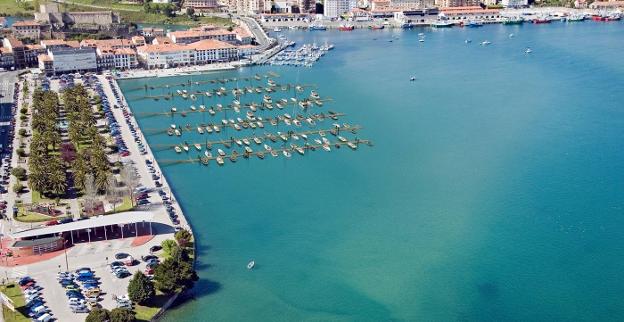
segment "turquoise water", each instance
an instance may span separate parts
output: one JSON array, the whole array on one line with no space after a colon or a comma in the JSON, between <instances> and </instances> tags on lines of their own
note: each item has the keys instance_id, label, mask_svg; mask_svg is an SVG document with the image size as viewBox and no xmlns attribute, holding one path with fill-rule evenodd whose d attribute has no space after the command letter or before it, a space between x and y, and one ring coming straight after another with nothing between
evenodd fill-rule
<instances>
[{"instance_id":1,"label":"turquoise water","mask_svg":"<svg viewBox=\"0 0 624 322\"><path fill-rule=\"evenodd\" d=\"M311 69L261 67L194 77L192 81L215 77L246 76L273 70L281 75L276 81L317 84L319 93L335 100L322 108L348 113L343 122L365 126L357 136L374 140L375 147L310 152L300 156L243 160L222 167L191 164L168 166L163 169L198 236L200 281L193 299L167 314L165 321L597 321L621 320L624 315L624 246L624 147L624 96L623 24L587 23L511 26L494 25L473 29L291 33L293 40L322 43L326 40L336 44L336 49ZM130 99L144 93L129 90L146 84L180 83L189 77L173 79L128 80L121 83L134 112L167 111L172 103ZM172 121L165 117L138 117L143 129L164 128ZM148 137L149 144L178 143L182 140L157 134ZM156 154L161 161L182 158L169 149ZM177 124L203 122L202 116L192 116ZM249 259L256 259L257 269L250 272L245 267ZM189 141L205 139L196 133L182 138ZM419 44L417 32L426 32L426 42ZM191 105L178 97L175 106ZM477 44L486 39L494 43L488 47ZM528 45L534 50L529 56L523 52Z\"/></svg>"}]
</instances>

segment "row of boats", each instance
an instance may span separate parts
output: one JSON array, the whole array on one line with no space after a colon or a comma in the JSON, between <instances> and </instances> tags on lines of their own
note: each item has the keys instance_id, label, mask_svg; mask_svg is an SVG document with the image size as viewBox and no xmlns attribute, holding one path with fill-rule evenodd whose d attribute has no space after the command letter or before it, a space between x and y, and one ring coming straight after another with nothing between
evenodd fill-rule
<instances>
[{"instance_id":1,"label":"row of boats","mask_svg":"<svg viewBox=\"0 0 624 322\"><path fill-rule=\"evenodd\" d=\"M294 117L287 113L273 117L266 117L266 118L254 116L253 113L248 112L245 119L239 117L235 119L222 119L221 124L207 123L209 124L201 124L196 127L196 131L202 135L205 133L209 134L216 133L220 133L222 129L228 128L232 128L238 131L245 129L249 129L253 130L265 128L266 123L276 127L282 123L288 126L302 127L303 125L314 126L319 122L329 119L336 121L345 114L329 111L327 114L323 113L319 113L303 116L305 115L298 114ZM171 124L167 131L168 136L181 136L185 130L192 132L193 128L189 123L184 127L180 127L175 124Z\"/></svg>"},{"instance_id":2,"label":"row of boats","mask_svg":"<svg viewBox=\"0 0 624 322\"><path fill-rule=\"evenodd\" d=\"M242 109L249 109L248 114L260 110L273 110L274 107L281 110L289 106L299 106L302 110L306 110L314 106L320 107L324 105L324 102L332 99L322 99L316 91L312 90L309 96L304 98L291 97L290 99L283 98L274 100L270 95L263 95L262 101L260 102L241 103L239 97L235 98L231 104L224 106L223 104L219 103L213 106L207 106L202 104L198 106L192 105L188 109L180 110L175 106L171 107L170 112L162 113L147 113L153 115L159 115L157 114L172 116L176 115L179 112L182 117L186 117L189 113L193 113L197 112L201 113L206 112L212 116L215 116L217 112L232 110L236 113L240 113Z\"/></svg>"},{"instance_id":3,"label":"row of boats","mask_svg":"<svg viewBox=\"0 0 624 322\"><path fill-rule=\"evenodd\" d=\"M331 152L332 147L337 149L345 145L355 151L361 143L372 145L371 141L356 139L350 140L340 135L336 135L337 139L333 144L326 136L320 136L312 140L308 140L307 136L300 144L292 143L288 144L284 143L281 147L273 147L267 144L258 143L259 141L254 142L262 146L255 151L251 146L251 142L246 139L232 139L236 144L243 149L241 154L235 148L229 153L220 148L216 149L214 155L211 148L204 151L203 155L198 156L199 161L204 165L208 165L211 160L215 160L218 165L224 165L225 159L229 159L233 163L237 161L238 157L249 158L254 155L260 159L264 159L267 156L278 157L281 153L285 158L290 158L294 152L303 156L308 151L313 151L321 149L327 152ZM189 152L191 148L187 142L173 148L178 153ZM285 134L278 132L283 141L287 142L287 137ZM201 144L194 144L195 150L201 151ZM289 133L294 138L297 134Z\"/></svg>"},{"instance_id":4,"label":"row of boats","mask_svg":"<svg viewBox=\"0 0 624 322\"><path fill-rule=\"evenodd\" d=\"M320 46L315 43L311 44L305 44L296 49L291 48L287 48L269 59L268 63L272 65L281 65L304 67L311 67L323 56L329 51L333 49L335 45L326 43Z\"/></svg>"}]
</instances>

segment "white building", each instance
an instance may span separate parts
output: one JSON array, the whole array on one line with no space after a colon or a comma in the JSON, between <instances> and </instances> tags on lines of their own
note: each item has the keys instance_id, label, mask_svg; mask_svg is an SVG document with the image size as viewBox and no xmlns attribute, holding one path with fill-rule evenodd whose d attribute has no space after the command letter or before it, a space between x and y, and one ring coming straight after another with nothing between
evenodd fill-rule
<instances>
[{"instance_id":1,"label":"white building","mask_svg":"<svg viewBox=\"0 0 624 322\"><path fill-rule=\"evenodd\" d=\"M202 64L218 62L226 62L236 60L238 59L239 55L238 49L234 46L225 42L214 40L204 40L187 45L194 50L194 64Z\"/></svg>"},{"instance_id":2,"label":"white building","mask_svg":"<svg viewBox=\"0 0 624 322\"><path fill-rule=\"evenodd\" d=\"M326 0L324 4L324 16L328 18L336 18L341 15L349 13L351 9L356 8L357 4L357 0Z\"/></svg>"},{"instance_id":3,"label":"white building","mask_svg":"<svg viewBox=\"0 0 624 322\"><path fill-rule=\"evenodd\" d=\"M192 60L192 54L193 50L184 45L172 44L165 45L146 45L137 48L137 54L140 62L147 68L165 68L183 65L190 65Z\"/></svg>"},{"instance_id":4,"label":"white building","mask_svg":"<svg viewBox=\"0 0 624 322\"><path fill-rule=\"evenodd\" d=\"M97 57L95 48L89 47L85 47L83 48L53 48L48 51L48 55L52 62L52 70L54 74L69 72L74 72L97 71Z\"/></svg>"},{"instance_id":5,"label":"white building","mask_svg":"<svg viewBox=\"0 0 624 322\"><path fill-rule=\"evenodd\" d=\"M504 7L510 8L514 8L527 7L528 5L528 0L502 0L501 3Z\"/></svg>"}]
</instances>

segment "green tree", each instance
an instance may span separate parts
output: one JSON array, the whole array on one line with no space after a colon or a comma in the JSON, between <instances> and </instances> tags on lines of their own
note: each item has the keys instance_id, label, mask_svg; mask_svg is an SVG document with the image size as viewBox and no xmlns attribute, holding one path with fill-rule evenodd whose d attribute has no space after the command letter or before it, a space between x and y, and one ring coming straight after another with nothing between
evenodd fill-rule
<instances>
[{"instance_id":1,"label":"green tree","mask_svg":"<svg viewBox=\"0 0 624 322\"><path fill-rule=\"evenodd\" d=\"M186 229L182 229L177 232L176 232L174 236L178 244L182 247L186 247L190 241L191 241L192 237L191 233L187 230Z\"/></svg>"},{"instance_id":2,"label":"green tree","mask_svg":"<svg viewBox=\"0 0 624 322\"><path fill-rule=\"evenodd\" d=\"M170 256L172 252L173 248L178 247L176 242L174 240L168 239L161 242L161 246L163 250L164 253L168 256Z\"/></svg>"},{"instance_id":3,"label":"green tree","mask_svg":"<svg viewBox=\"0 0 624 322\"><path fill-rule=\"evenodd\" d=\"M145 276L141 271L137 271L129 282L127 289L129 298L134 302L141 304L143 304L150 300L155 294L154 286L152 281Z\"/></svg>"},{"instance_id":4,"label":"green tree","mask_svg":"<svg viewBox=\"0 0 624 322\"><path fill-rule=\"evenodd\" d=\"M122 308L116 308L110 311L110 322L132 322L136 321L135 314L131 310Z\"/></svg>"},{"instance_id":5,"label":"green tree","mask_svg":"<svg viewBox=\"0 0 624 322\"><path fill-rule=\"evenodd\" d=\"M110 313L107 309L101 308L95 308L88 314L85 320L85 322L105 322L110 321Z\"/></svg>"},{"instance_id":6,"label":"green tree","mask_svg":"<svg viewBox=\"0 0 624 322\"><path fill-rule=\"evenodd\" d=\"M11 170L11 174L21 181L26 179L26 171L24 168L17 166L19 167L16 167Z\"/></svg>"},{"instance_id":7,"label":"green tree","mask_svg":"<svg viewBox=\"0 0 624 322\"><path fill-rule=\"evenodd\" d=\"M196 274L190 262L172 258L168 258L155 268L154 279L156 287L161 291L165 293L171 293L184 290L192 287L197 278Z\"/></svg>"},{"instance_id":8,"label":"green tree","mask_svg":"<svg viewBox=\"0 0 624 322\"><path fill-rule=\"evenodd\" d=\"M18 194L21 193L24 188L24 186L20 183L18 182L13 185L13 191Z\"/></svg>"}]
</instances>

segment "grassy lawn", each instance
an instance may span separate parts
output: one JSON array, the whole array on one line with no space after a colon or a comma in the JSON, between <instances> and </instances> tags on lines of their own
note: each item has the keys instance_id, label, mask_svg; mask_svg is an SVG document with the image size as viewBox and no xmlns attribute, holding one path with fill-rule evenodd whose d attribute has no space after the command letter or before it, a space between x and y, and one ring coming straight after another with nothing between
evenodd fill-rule
<instances>
[{"instance_id":1,"label":"grassy lawn","mask_svg":"<svg viewBox=\"0 0 624 322\"><path fill-rule=\"evenodd\" d=\"M133 11L142 10L142 6L140 5L125 4L119 3L114 3L110 0L71 0L67 1L74 4L93 5L98 7L102 6L121 11L126 10Z\"/></svg>"},{"instance_id":2,"label":"grassy lawn","mask_svg":"<svg viewBox=\"0 0 624 322\"><path fill-rule=\"evenodd\" d=\"M9 284L0 286L0 290L6 295L13 300L16 311L13 312L3 305L4 321L9 322L24 322L31 321L27 314L28 310L25 306L25 300L23 296L20 288L16 283Z\"/></svg>"},{"instance_id":3,"label":"grassy lawn","mask_svg":"<svg viewBox=\"0 0 624 322\"><path fill-rule=\"evenodd\" d=\"M33 16L33 11L32 2L26 3L22 1L10 0L0 0L0 11L3 15L20 16Z\"/></svg>"},{"instance_id":4,"label":"grassy lawn","mask_svg":"<svg viewBox=\"0 0 624 322\"><path fill-rule=\"evenodd\" d=\"M193 20L185 15L170 18L160 14L146 13L141 6L118 4L114 4L109 0L98 1L92 0L73 0L74 4L67 5L67 9L70 11L92 11L95 9L86 5L109 6L108 3L110 3L114 10L119 10L123 22L129 22L151 24L171 24L192 26L206 23L225 26L232 25L232 21L229 19L217 17L198 17L197 21ZM0 0L1 1L8 1L6 0Z\"/></svg>"},{"instance_id":5,"label":"grassy lawn","mask_svg":"<svg viewBox=\"0 0 624 322\"><path fill-rule=\"evenodd\" d=\"M116 205L115 210L116 211L110 211L105 214L110 214L122 212L132 210L133 208L130 197L126 196L127 197L123 197L122 203L118 205Z\"/></svg>"},{"instance_id":6,"label":"grassy lawn","mask_svg":"<svg viewBox=\"0 0 624 322\"><path fill-rule=\"evenodd\" d=\"M23 207L19 207L18 214L15 220L22 222L41 222L48 221L53 219L52 217L43 215L38 213L26 211Z\"/></svg>"},{"instance_id":7,"label":"grassy lawn","mask_svg":"<svg viewBox=\"0 0 624 322\"><path fill-rule=\"evenodd\" d=\"M139 322L150 321L152 318L158 311L166 302L170 297L158 291L157 292L154 299L144 306L142 305L135 305L136 320Z\"/></svg>"}]
</instances>

